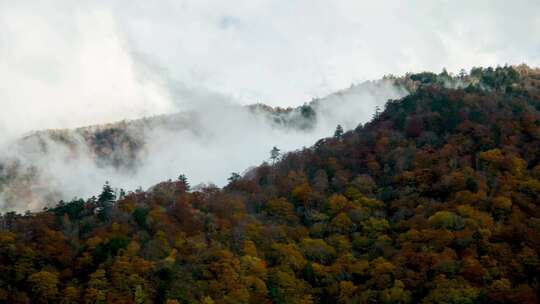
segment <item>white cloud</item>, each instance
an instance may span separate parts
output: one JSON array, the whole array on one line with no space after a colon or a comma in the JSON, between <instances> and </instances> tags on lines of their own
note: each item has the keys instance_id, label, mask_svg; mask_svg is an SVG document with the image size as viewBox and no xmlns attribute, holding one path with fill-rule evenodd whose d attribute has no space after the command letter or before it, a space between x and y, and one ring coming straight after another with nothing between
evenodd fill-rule
<instances>
[{"instance_id":1,"label":"white cloud","mask_svg":"<svg viewBox=\"0 0 540 304\"><path fill-rule=\"evenodd\" d=\"M3 134L17 135L35 129L69 127L114 121L125 118L133 118L154 113L169 112L174 109L167 92L159 83L140 72L138 65L129 54L123 36L118 30L110 11L88 8L69 7L64 9L43 5L33 5L30 11L28 6L14 4L9 6L5 4L0 6L0 32L1 36L0 53L0 99L2 110L0 115Z\"/></svg>"},{"instance_id":2,"label":"white cloud","mask_svg":"<svg viewBox=\"0 0 540 304\"><path fill-rule=\"evenodd\" d=\"M373 2L340 0L331 2L319 0L289 1L254 0L246 1L222 1L200 0L169 1L119 0L102 2L86 1L22 1L0 1L0 101L2 105L1 124L4 132L23 132L32 129L73 126L172 111L194 101L188 96L170 98L170 84L193 90L213 91L228 96L241 103L263 102L274 105L298 105L316 96L323 96L356 82L376 78L388 73L401 74L410 71L431 70L438 71L445 67L452 71L477 65L517 64L524 62L535 65L540 63L540 42L536 38L540 33L540 1L514 1L511 5L506 1L420 1L406 2L384 1Z\"/></svg>"},{"instance_id":3,"label":"white cloud","mask_svg":"<svg viewBox=\"0 0 540 304\"><path fill-rule=\"evenodd\" d=\"M540 1L515 1L510 5L505 1L417 1L410 2L382 1L267 1L263 0L222 2L199 0L188 1L134 1L127 7L120 0L114 8L114 14L134 49L152 58L167 69L173 78L190 86L202 85L248 103L256 100L279 105L298 104L314 96L322 96L355 82L376 78L388 73L400 74L410 71L432 70L439 71L444 67L452 71L479 65L516 64L526 62L536 65L540 63L539 41L531 38L540 33Z\"/></svg>"}]
</instances>

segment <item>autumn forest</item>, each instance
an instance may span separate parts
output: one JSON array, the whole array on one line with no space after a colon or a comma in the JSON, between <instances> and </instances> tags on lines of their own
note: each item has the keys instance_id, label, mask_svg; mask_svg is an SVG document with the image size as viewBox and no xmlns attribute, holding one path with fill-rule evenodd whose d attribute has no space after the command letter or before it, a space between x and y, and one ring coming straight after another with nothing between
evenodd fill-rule
<instances>
[{"instance_id":1,"label":"autumn forest","mask_svg":"<svg viewBox=\"0 0 540 304\"><path fill-rule=\"evenodd\" d=\"M8 212L0 216L0 303L7 303L306 303L538 303L540 299L540 71L524 66L506 66L494 68L474 68L456 75L427 72L385 79L408 89L410 94L403 98L389 101L375 112L371 121L347 132L338 126L334 135L320 140L309 147L288 153L272 150L270 159L242 174L233 173L225 187L190 185L190 178L179 171L177 179L162 182L146 190L120 190L108 182L95 197L56 202L44 211L23 213Z\"/></svg>"}]
</instances>

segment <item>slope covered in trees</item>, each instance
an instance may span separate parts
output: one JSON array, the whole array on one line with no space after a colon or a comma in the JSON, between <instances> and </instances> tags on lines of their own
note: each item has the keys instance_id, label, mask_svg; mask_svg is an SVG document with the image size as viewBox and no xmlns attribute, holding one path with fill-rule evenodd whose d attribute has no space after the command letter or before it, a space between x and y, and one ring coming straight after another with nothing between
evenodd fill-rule
<instances>
[{"instance_id":1,"label":"slope covered in trees","mask_svg":"<svg viewBox=\"0 0 540 304\"><path fill-rule=\"evenodd\" d=\"M72 129L49 130L34 132L19 140L5 145L0 142L0 211L33 211L52 206L59 200L90 196L99 190L99 185L105 180L111 180L119 187L134 189L140 186L147 188L160 181L176 176L179 170L189 174L194 184L211 181L223 186L230 172L256 165L266 156L267 150L276 145L287 152L310 144L330 133L337 123L342 123L347 130L356 127L359 120L365 122L375 105L406 95L406 91L389 79L360 84L331 95L294 108L271 107L261 104L246 106L234 104L219 96L209 97L201 104L191 105L187 100L182 112L108 124ZM247 147L251 151L242 155L237 151L245 151ZM350 113L366 113L359 117ZM221 162L221 158L228 158L227 163Z\"/></svg>"},{"instance_id":2,"label":"slope covered in trees","mask_svg":"<svg viewBox=\"0 0 540 304\"><path fill-rule=\"evenodd\" d=\"M538 303L540 275L540 74L532 69L504 67L496 69L474 69L471 74L454 77L427 73L410 75L414 89L412 94L400 100L389 101L384 110L376 113L372 121L352 131L321 140L312 147L283 155L280 161L263 164L241 177L235 174L224 189L213 187L191 190L186 179L161 183L148 190L115 195L108 184L98 198L63 203L44 212L22 215L8 213L1 217L0 246L0 301L11 303L41 302L86 303L507 303Z\"/></svg>"}]
</instances>

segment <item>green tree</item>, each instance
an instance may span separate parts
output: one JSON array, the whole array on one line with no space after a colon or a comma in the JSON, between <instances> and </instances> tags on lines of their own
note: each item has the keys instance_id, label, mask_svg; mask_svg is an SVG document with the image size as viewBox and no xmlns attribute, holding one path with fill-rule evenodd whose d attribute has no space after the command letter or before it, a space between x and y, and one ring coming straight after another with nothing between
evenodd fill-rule
<instances>
[{"instance_id":1,"label":"green tree","mask_svg":"<svg viewBox=\"0 0 540 304\"><path fill-rule=\"evenodd\" d=\"M52 272L44 271L40 271L29 276L28 281L32 287L32 292L34 295L34 299L38 302L46 303L49 302L53 302L58 293L58 289L59 279L57 274Z\"/></svg>"},{"instance_id":2,"label":"green tree","mask_svg":"<svg viewBox=\"0 0 540 304\"><path fill-rule=\"evenodd\" d=\"M115 201L116 197L114 190L113 190L108 181L107 181L103 187L101 194L98 197L98 206L100 207L98 210L98 218L103 221L107 221L109 219L113 203Z\"/></svg>"},{"instance_id":3,"label":"green tree","mask_svg":"<svg viewBox=\"0 0 540 304\"><path fill-rule=\"evenodd\" d=\"M101 194L98 197L98 203L103 206L108 205L113 203L116 198L114 191L110 185L108 181L104 184Z\"/></svg>"},{"instance_id":4,"label":"green tree","mask_svg":"<svg viewBox=\"0 0 540 304\"><path fill-rule=\"evenodd\" d=\"M231 176L228 179L229 182L232 183L237 181L241 179L241 175L239 173L235 172L233 172L232 174L231 172Z\"/></svg>"},{"instance_id":5,"label":"green tree","mask_svg":"<svg viewBox=\"0 0 540 304\"><path fill-rule=\"evenodd\" d=\"M449 280L443 275L441 275L435 279L436 288L430 291L426 297L422 301L423 304L436 303L461 304L467 304L478 303L478 298L480 294L479 290L475 287L471 286L468 282L462 279Z\"/></svg>"},{"instance_id":6,"label":"green tree","mask_svg":"<svg viewBox=\"0 0 540 304\"><path fill-rule=\"evenodd\" d=\"M281 153L280 154L280 149L275 146L274 146L270 152L270 158L274 164L279 158Z\"/></svg>"},{"instance_id":7,"label":"green tree","mask_svg":"<svg viewBox=\"0 0 540 304\"><path fill-rule=\"evenodd\" d=\"M335 130L334 134L334 138L339 139L337 140L341 140L343 137L344 131L341 125L339 124L338 124Z\"/></svg>"},{"instance_id":8,"label":"green tree","mask_svg":"<svg viewBox=\"0 0 540 304\"><path fill-rule=\"evenodd\" d=\"M438 211L433 215L428 218L428 222L435 228L439 228L453 230L459 230L463 228L465 224L463 218L450 211Z\"/></svg>"},{"instance_id":9,"label":"green tree","mask_svg":"<svg viewBox=\"0 0 540 304\"><path fill-rule=\"evenodd\" d=\"M186 191L189 191L190 189L190 185L187 178L185 174L180 174L178 178L178 181L185 187Z\"/></svg>"},{"instance_id":10,"label":"green tree","mask_svg":"<svg viewBox=\"0 0 540 304\"><path fill-rule=\"evenodd\" d=\"M141 285L137 285L135 289L134 295L134 299L136 304L142 304L146 302L146 297L145 293L142 288Z\"/></svg>"}]
</instances>

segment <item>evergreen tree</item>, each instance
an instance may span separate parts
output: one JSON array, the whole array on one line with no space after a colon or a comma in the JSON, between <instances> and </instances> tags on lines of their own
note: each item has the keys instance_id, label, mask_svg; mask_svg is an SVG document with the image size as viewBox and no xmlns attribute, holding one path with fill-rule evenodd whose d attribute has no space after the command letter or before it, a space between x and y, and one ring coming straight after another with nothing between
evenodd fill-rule
<instances>
[{"instance_id":1,"label":"evergreen tree","mask_svg":"<svg viewBox=\"0 0 540 304\"><path fill-rule=\"evenodd\" d=\"M334 138L341 140L343 136L344 132L344 131L341 125L339 124L338 124L335 131L334 136Z\"/></svg>"},{"instance_id":2,"label":"evergreen tree","mask_svg":"<svg viewBox=\"0 0 540 304\"><path fill-rule=\"evenodd\" d=\"M239 173L235 172L234 171L228 179L229 182L232 183L238 181L241 177L241 175Z\"/></svg>"},{"instance_id":3,"label":"evergreen tree","mask_svg":"<svg viewBox=\"0 0 540 304\"><path fill-rule=\"evenodd\" d=\"M97 213L99 220L106 221L110 218L110 214L113 206L113 202L117 199L114 191L110 185L108 180L103 187L101 194L98 197L97 204L98 202L98 213Z\"/></svg>"},{"instance_id":4,"label":"evergreen tree","mask_svg":"<svg viewBox=\"0 0 540 304\"><path fill-rule=\"evenodd\" d=\"M187 192L188 191L190 190L190 185L187 178L185 174L180 174L178 178L178 181L182 184L183 184Z\"/></svg>"},{"instance_id":5,"label":"evergreen tree","mask_svg":"<svg viewBox=\"0 0 540 304\"><path fill-rule=\"evenodd\" d=\"M119 191L118 199L123 199L126 195L126 194L125 190L121 188Z\"/></svg>"},{"instance_id":6,"label":"evergreen tree","mask_svg":"<svg viewBox=\"0 0 540 304\"><path fill-rule=\"evenodd\" d=\"M448 77L450 76L446 68L443 68L441 74L440 72L439 76L444 77Z\"/></svg>"},{"instance_id":7,"label":"evergreen tree","mask_svg":"<svg viewBox=\"0 0 540 304\"><path fill-rule=\"evenodd\" d=\"M275 146L274 146L270 152L270 158L274 164L279 158L280 156L280 149Z\"/></svg>"},{"instance_id":8,"label":"evergreen tree","mask_svg":"<svg viewBox=\"0 0 540 304\"><path fill-rule=\"evenodd\" d=\"M112 203L116 198L114 191L110 185L108 181L104 184L101 194L98 197L98 203L101 205L107 205Z\"/></svg>"},{"instance_id":9,"label":"evergreen tree","mask_svg":"<svg viewBox=\"0 0 540 304\"><path fill-rule=\"evenodd\" d=\"M381 109L378 105L375 107L375 111L372 117L372 120L374 120L378 119L381 113Z\"/></svg>"}]
</instances>

